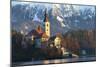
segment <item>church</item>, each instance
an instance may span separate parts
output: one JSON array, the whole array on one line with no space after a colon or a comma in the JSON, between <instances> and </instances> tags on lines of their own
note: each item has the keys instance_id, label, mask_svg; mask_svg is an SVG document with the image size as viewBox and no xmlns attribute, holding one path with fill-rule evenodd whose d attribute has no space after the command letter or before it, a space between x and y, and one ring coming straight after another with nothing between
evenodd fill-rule
<instances>
[{"instance_id":1,"label":"church","mask_svg":"<svg viewBox=\"0 0 100 67\"><path fill-rule=\"evenodd\" d=\"M40 25L37 26L36 29L31 30L28 34L27 37L31 39L34 44L36 44L36 48L41 48L42 47L42 43L43 44L47 44L48 41L50 37L50 24L46 10L45 9L44 20L43 22L45 23L45 28L44 32ZM43 45L43 46L47 46L45 45Z\"/></svg>"},{"instance_id":2,"label":"church","mask_svg":"<svg viewBox=\"0 0 100 67\"><path fill-rule=\"evenodd\" d=\"M33 30L29 32L27 36L29 37L27 38L31 38L31 39L34 45L35 43L37 49L38 48L42 48L43 46L43 48L47 46L49 46L49 42L48 42L51 36L50 33L51 33L50 28L50 24L47 12L47 10L45 10L44 18L43 22L45 23L45 27L44 28L46 29L43 30L41 26L42 25L38 25L35 30L34 28ZM57 36L59 35L57 33L56 36L54 40L51 40L54 42L54 46L56 46L56 48L60 48L61 46L61 37ZM36 21L35 20L35 22L36 22Z\"/></svg>"}]
</instances>

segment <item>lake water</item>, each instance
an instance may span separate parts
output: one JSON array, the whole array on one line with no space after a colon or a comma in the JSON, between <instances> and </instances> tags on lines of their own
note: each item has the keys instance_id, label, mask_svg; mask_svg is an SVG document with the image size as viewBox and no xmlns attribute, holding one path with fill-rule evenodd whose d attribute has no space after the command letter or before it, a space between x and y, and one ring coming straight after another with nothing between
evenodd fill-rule
<instances>
[{"instance_id":1,"label":"lake water","mask_svg":"<svg viewBox=\"0 0 100 67\"><path fill-rule=\"evenodd\" d=\"M46 60L36 61L22 62L18 63L13 63L13 65L17 65L19 66L22 65L20 66L27 65L38 65L49 64L53 64L66 63L78 62L82 62L95 61L96 59L96 57L84 57L80 58L73 58L61 59L50 60Z\"/></svg>"}]
</instances>

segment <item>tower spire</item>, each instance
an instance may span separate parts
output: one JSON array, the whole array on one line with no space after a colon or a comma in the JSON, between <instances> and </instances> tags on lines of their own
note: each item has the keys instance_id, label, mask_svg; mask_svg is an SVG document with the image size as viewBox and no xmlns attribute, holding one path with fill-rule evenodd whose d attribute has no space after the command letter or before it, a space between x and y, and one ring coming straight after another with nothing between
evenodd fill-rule
<instances>
[{"instance_id":1,"label":"tower spire","mask_svg":"<svg viewBox=\"0 0 100 67\"><path fill-rule=\"evenodd\" d=\"M49 21L47 13L47 7L45 10L44 18L44 22L48 22Z\"/></svg>"}]
</instances>

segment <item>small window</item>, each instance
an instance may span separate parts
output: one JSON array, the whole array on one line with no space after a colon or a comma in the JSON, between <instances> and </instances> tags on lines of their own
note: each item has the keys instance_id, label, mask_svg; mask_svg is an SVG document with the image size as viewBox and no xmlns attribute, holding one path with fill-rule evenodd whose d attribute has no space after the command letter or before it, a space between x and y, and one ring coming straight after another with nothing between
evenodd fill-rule
<instances>
[{"instance_id":1,"label":"small window","mask_svg":"<svg viewBox=\"0 0 100 67\"><path fill-rule=\"evenodd\" d=\"M48 24L47 25L48 27Z\"/></svg>"}]
</instances>

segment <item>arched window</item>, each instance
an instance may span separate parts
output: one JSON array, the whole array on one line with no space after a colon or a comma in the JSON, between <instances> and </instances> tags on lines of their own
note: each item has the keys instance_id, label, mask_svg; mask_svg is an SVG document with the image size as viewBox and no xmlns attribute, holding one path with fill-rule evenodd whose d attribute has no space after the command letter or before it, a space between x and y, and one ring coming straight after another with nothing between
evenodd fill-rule
<instances>
[{"instance_id":1,"label":"arched window","mask_svg":"<svg viewBox=\"0 0 100 67\"><path fill-rule=\"evenodd\" d=\"M48 28L48 23L47 26Z\"/></svg>"}]
</instances>

